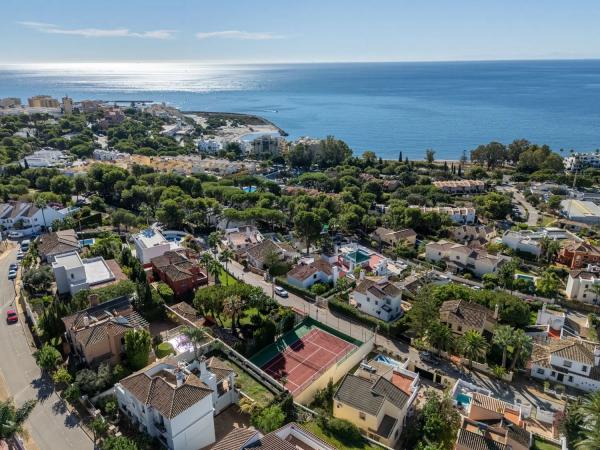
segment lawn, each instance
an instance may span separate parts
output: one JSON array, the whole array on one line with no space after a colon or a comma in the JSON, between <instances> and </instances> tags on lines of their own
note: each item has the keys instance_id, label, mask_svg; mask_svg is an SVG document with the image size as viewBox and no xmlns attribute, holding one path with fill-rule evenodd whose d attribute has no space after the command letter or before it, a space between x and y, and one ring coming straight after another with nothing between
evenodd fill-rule
<instances>
[{"instance_id":1,"label":"lawn","mask_svg":"<svg viewBox=\"0 0 600 450\"><path fill-rule=\"evenodd\" d=\"M553 443L544 440L539 437L534 435L532 450L559 450L561 447Z\"/></svg>"},{"instance_id":2,"label":"lawn","mask_svg":"<svg viewBox=\"0 0 600 450\"><path fill-rule=\"evenodd\" d=\"M230 367L237 373L236 382L237 387L250 397L255 400L260 407L265 407L274 399L274 395L267 389L259 383L246 372L230 360L224 360L225 365Z\"/></svg>"},{"instance_id":3,"label":"lawn","mask_svg":"<svg viewBox=\"0 0 600 450\"><path fill-rule=\"evenodd\" d=\"M251 317L254 315L259 314L258 308L249 308L244 310L240 319L240 325L247 325L251 324ZM223 328L231 328L231 319L222 314L218 316L223 325ZM263 318L267 318L268 316L262 315Z\"/></svg>"},{"instance_id":4,"label":"lawn","mask_svg":"<svg viewBox=\"0 0 600 450\"><path fill-rule=\"evenodd\" d=\"M219 276L219 280L222 285L231 285L236 283L237 281L235 278L230 275L222 268Z\"/></svg>"},{"instance_id":5,"label":"lawn","mask_svg":"<svg viewBox=\"0 0 600 450\"><path fill-rule=\"evenodd\" d=\"M374 444L370 444L365 440L350 447L340 441L334 437L327 435L319 426L316 422L312 421L303 423L302 426L309 431L322 440L339 450L381 450L381 447Z\"/></svg>"}]
</instances>

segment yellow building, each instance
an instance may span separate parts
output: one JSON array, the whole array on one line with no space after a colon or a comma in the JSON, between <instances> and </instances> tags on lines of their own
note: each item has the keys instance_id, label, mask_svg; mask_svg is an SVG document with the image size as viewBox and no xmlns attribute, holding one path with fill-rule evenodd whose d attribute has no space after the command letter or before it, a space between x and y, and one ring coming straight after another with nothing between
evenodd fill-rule
<instances>
[{"instance_id":1,"label":"yellow building","mask_svg":"<svg viewBox=\"0 0 600 450\"><path fill-rule=\"evenodd\" d=\"M333 406L333 417L348 420L359 428L361 433L378 442L390 447L394 447L400 436L405 423L408 412L418 392L418 376L407 375L408 371L389 369L387 376L377 375L370 376L363 370L356 371L362 375L347 374L334 395Z\"/></svg>"},{"instance_id":2,"label":"yellow building","mask_svg":"<svg viewBox=\"0 0 600 450\"><path fill-rule=\"evenodd\" d=\"M38 95L28 99L28 103L29 107L57 108L60 106L58 100L51 97L47 95Z\"/></svg>"}]
</instances>

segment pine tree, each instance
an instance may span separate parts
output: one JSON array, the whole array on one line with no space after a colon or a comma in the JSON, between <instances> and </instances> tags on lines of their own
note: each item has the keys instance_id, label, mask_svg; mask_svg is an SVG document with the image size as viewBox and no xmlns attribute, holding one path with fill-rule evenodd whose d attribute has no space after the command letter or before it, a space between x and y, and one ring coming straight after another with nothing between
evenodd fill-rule
<instances>
[{"instance_id":1,"label":"pine tree","mask_svg":"<svg viewBox=\"0 0 600 450\"><path fill-rule=\"evenodd\" d=\"M399 157L398 161L401 162L403 161L403 154L401 150L399 153Z\"/></svg>"}]
</instances>

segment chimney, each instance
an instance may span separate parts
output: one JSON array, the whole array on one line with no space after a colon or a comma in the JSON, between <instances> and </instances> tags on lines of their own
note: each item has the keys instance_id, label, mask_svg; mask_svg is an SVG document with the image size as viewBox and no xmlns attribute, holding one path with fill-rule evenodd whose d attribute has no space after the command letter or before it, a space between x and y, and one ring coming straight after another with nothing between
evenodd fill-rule
<instances>
[{"instance_id":1,"label":"chimney","mask_svg":"<svg viewBox=\"0 0 600 450\"><path fill-rule=\"evenodd\" d=\"M84 315L83 319L83 323L84 327L88 327L89 325L89 317L86 313L86 315Z\"/></svg>"},{"instance_id":2,"label":"chimney","mask_svg":"<svg viewBox=\"0 0 600 450\"><path fill-rule=\"evenodd\" d=\"M183 385L185 380L185 375L181 369L180 368L176 368L175 371L176 383L177 387L179 387Z\"/></svg>"},{"instance_id":3,"label":"chimney","mask_svg":"<svg viewBox=\"0 0 600 450\"><path fill-rule=\"evenodd\" d=\"M333 271L333 282L334 286L336 285L339 277L339 269L337 265L335 265L332 267Z\"/></svg>"},{"instance_id":4,"label":"chimney","mask_svg":"<svg viewBox=\"0 0 600 450\"><path fill-rule=\"evenodd\" d=\"M97 306L99 303L99 298L97 294L91 294L88 296L88 300L89 300L91 306Z\"/></svg>"},{"instance_id":5,"label":"chimney","mask_svg":"<svg viewBox=\"0 0 600 450\"><path fill-rule=\"evenodd\" d=\"M365 271L363 270L361 270L359 276L359 280L361 281L365 279Z\"/></svg>"},{"instance_id":6,"label":"chimney","mask_svg":"<svg viewBox=\"0 0 600 450\"><path fill-rule=\"evenodd\" d=\"M600 366L600 346L596 346L594 349L594 362L595 366Z\"/></svg>"},{"instance_id":7,"label":"chimney","mask_svg":"<svg viewBox=\"0 0 600 450\"><path fill-rule=\"evenodd\" d=\"M495 306L494 315L493 313L493 318L496 320L498 320L499 314L499 305L498 302Z\"/></svg>"}]
</instances>

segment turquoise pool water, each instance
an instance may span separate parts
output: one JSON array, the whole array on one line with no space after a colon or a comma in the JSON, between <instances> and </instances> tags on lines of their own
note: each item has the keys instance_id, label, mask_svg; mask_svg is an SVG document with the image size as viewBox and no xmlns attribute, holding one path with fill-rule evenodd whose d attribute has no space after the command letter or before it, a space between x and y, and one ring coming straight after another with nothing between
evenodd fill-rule
<instances>
[{"instance_id":1,"label":"turquoise pool water","mask_svg":"<svg viewBox=\"0 0 600 450\"><path fill-rule=\"evenodd\" d=\"M471 402L471 397L465 394L461 393L456 396L456 398L457 402L465 406L469 405Z\"/></svg>"},{"instance_id":2,"label":"turquoise pool water","mask_svg":"<svg viewBox=\"0 0 600 450\"><path fill-rule=\"evenodd\" d=\"M534 277L529 275L523 274L516 274L516 278L518 279L522 279L533 283L535 281Z\"/></svg>"},{"instance_id":3,"label":"turquoise pool water","mask_svg":"<svg viewBox=\"0 0 600 450\"><path fill-rule=\"evenodd\" d=\"M87 238L89 239L84 239L79 241L81 246L90 246L94 244L95 240L92 238Z\"/></svg>"}]
</instances>

